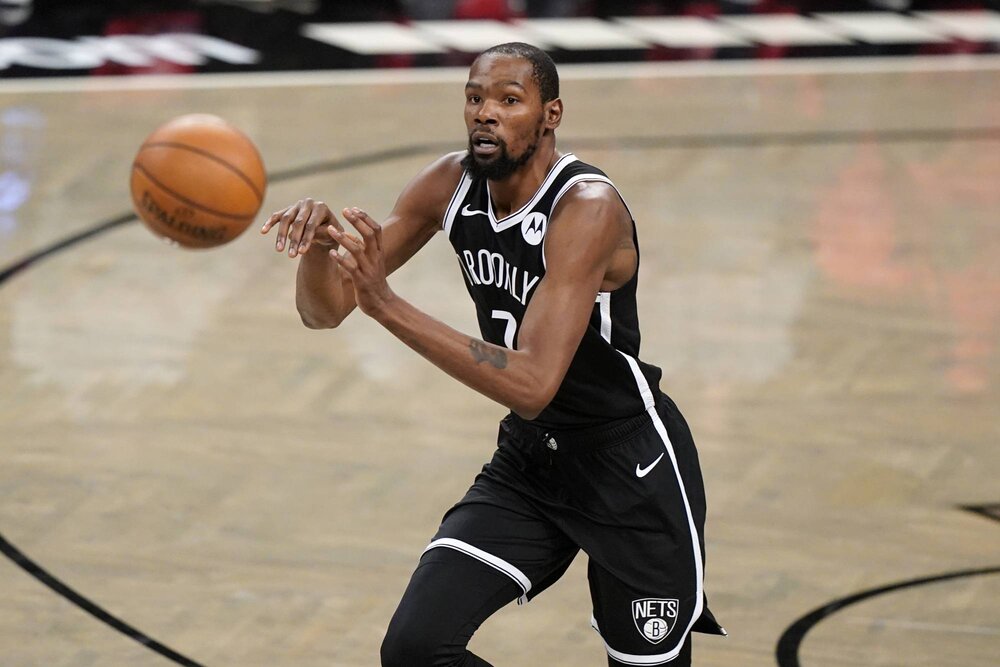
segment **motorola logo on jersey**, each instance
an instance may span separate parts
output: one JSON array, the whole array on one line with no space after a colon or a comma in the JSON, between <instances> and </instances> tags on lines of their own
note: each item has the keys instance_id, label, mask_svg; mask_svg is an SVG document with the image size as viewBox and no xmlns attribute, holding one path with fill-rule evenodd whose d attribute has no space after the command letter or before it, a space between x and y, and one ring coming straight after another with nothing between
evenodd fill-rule
<instances>
[{"instance_id":1,"label":"motorola logo on jersey","mask_svg":"<svg viewBox=\"0 0 1000 667\"><path fill-rule=\"evenodd\" d=\"M501 254L484 249L480 249L477 253L467 250L462 250L459 260L467 279L472 286L494 286L508 292L515 299L519 301L522 305L526 305L528 296L541 277L530 274L509 263Z\"/></svg>"},{"instance_id":2,"label":"motorola logo on jersey","mask_svg":"<svg viewBox=\"0 0 1000 667\"><path fill-rule=\"evenodd\" d=\"M526 242L534 246L539 245L544 238L547 225L547 217L543 214L539 212L533 212L526 216L521 223L521 232L523 237Z\"/></svg>"},{"instance_id":3,"label":"motorola logo on jersey","mask_svg":"<svg viewBox=\"0 0 1000 667\"><path fill-rule=\"evenodd\" d=\"M677 620L679 603L678 599L655 599L647 598L638 600L632 601L632 610L636 628L645 639L655 645L668 636L675 626Z\"/></svg>"}]
</instances>

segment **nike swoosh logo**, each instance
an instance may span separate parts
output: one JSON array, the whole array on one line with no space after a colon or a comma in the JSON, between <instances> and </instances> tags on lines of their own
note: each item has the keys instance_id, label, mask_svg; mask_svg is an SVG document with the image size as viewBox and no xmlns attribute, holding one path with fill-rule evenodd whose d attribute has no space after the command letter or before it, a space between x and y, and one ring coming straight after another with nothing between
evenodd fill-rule
<instances>
[{"instance_id":1,"label":"nike swoosh logo","mask_svg":"<svg viewBox=\"0 0 1000 667\"><path fill-rule=\"evenodd\" d=\"M465 205L461 211L461 214L466 217L470 217L476 215L488 215L488 212L475 210L470 209L468 205Z\"/></svg>"},{"instance_id":2,"label":"nike swoosh logo","mask_svg":"<svg viewBox=\"0 0 1000 667\"><path fill-rule=\"evenodd\" d=\"M663 457L665 452L660 454L651 464L644 468L637 464L635 473L638 478L642 478L646 476L659 462Z\"/></svg>"}]
</instances>

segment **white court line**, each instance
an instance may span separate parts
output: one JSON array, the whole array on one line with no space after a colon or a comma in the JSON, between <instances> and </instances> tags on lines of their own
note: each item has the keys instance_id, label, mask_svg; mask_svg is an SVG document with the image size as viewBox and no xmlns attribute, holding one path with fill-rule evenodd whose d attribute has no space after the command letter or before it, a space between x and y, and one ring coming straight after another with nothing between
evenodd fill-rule
<instances>
[{"instance_id":1,"label":"white court line","mask_svg":"<svg viewBox=\"0 0 1000 667\"><path fill-rule=\"evenodd\" d=\"M344 85L403 85L437 83L464 83L469 71L465 67L426 69L338 70L285 72L259 72L83 77L61 77L30 79L0 79L0 95L63 92L85 92L292 87L310 87ZM870 74L891 73L989 71L1000 70L1000 54L972 54L934 56L858 58L799 59L755 61L702 61L582 64L565 64L558 66L562 81L677 78L771 76L838 74Z\"/></svg>"},{"instance_id":2,"label":"white court line","mask_svg":"<svg viewBox=\"0 0 1000 667\"><path fill-rule=\"evenodd\" d=\"M853 624L873 625L879 627L899 628L907 630L928 631L995 636L1000 636L1000 628L996 627L922 622L899 619L887 619L860 617L852 617L849 621Z\"/></svg>"}]
</instances>

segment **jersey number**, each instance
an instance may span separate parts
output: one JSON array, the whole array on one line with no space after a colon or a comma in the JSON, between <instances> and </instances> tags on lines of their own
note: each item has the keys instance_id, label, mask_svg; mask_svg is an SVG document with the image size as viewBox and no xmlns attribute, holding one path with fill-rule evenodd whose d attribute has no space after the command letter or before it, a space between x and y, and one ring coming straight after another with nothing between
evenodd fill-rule
<instances>
[{"instance_id":1,"label":"jersey number","mask_svg":"<svg viewBox=\"0 0 1000 667\"><path fill-rule=\"evenodd\" d=\"M514 342L517 326L517 322L513 314L508 311L502 310L492 310L492 318L505 321L506 325L504 336L504 342L506 347L510 349L514 349Z\"/></svg>"}]
</instances>

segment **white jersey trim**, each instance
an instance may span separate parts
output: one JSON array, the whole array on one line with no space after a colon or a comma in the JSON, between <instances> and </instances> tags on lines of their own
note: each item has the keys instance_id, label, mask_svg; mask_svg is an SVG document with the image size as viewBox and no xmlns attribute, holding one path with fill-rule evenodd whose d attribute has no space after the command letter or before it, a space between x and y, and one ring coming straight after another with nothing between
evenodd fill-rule
<instances>
[{"instance_id":1,"label":"white jersey trim","mask_svg":"<svg viewBox=\"0 0 1000 667\"><path fill-rule=\"evenodd\" d=\"M446 237L450 239L450 232L458 212L459 205L465 198L472 184L472 180L467 171L463 173L462 179L454 192L446 210L442 228L445 233Z\"/></svg>"},{"instance_id":2,"label":"white jersey trim","mask_svg":"<svg viewBox=\"0 0 1000 667\"><path fill-rule=\"evenodd\" d=\"M597 296L597 302L599 303L600 321L600 333L606 342L611 343L612 318L611 317L611 292L599 292Z\"/></svg>"},{"instance_id":3,"label":"white jersey trim","mask_svg":"<svg viewBox=\"0 0 1000 667\"><path fill-rule=\"evenodd\" d=\"M637 362L634 358L620 350L617 350L626 360L633 374L644 405L644 409L648 412L651 410L655 413L656 402L648 383L645 378L640 369Z\"/></svg>"},{"instance_id":4,"label":"white jersey trim","mask_svg":"<svg viewBox=\"0 0 1000 667\"><path fill-rule=\"evenodd\" d=\"M495 216L492 199L489 188L489 181L486 185L487 195L487 210L491 224L495 232L499 232L521 223L524 216L534 208L547 191L556 178L566 166L579 160L573 153L567 153L557 160L538 189L529 201L515 212L499 220Z\"/></svg>"},{"instance_id":5,"label":"white jersey trim","mask_svg":"<svg viewBox=\"0 0 1000 667\"><path fill-rule=\"evenodd\" d=\"M527 595L531 588L531 582L523 572L508 562L496 556L457 539L449 538L441 538L433 541L425 548L424 553L434 548L440 547L453 549L476 559L508 576L522 589L523 593L518 599L518 604L524 604L528 601Z\"/></svg>"},{"instance_id":6,"label":"white jersey trim","mask_svg":"<svg viewBox=\"0 0 1000 667\"><path fill-rule=\"evenodd\" d=\"M630 219L635 220L627 203L615 184L608 178L599 174L580 174L569 179L560 190L557 194L552 205L552 210L554 210L559 201L570 188L578 183L588 181L594 181L603 182L611 186L616 192L628 212Z\"/></svg>"}]
</instances>

